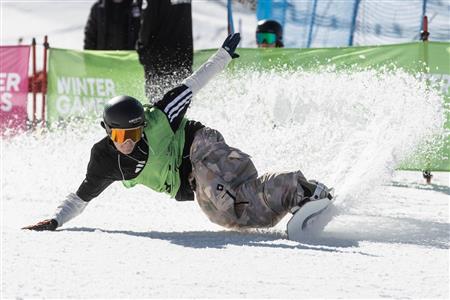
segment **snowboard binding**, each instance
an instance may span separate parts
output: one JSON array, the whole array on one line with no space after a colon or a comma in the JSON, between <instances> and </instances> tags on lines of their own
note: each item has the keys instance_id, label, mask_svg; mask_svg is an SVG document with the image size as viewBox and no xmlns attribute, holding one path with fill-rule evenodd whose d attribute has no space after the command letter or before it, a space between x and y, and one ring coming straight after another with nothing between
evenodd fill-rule
<instances>
[{"instance_id":1,"label":"snowboard binding","mask_svg":"<svg viewBox=\"0 0 450 300\"><path fill-rule=\"evenodd\" d=\"M296 206L291 209L291 212L294 213L298 210L304 205L308 202L327 198L330 202L333 198L333 188L330 189L323 184L315 180L305 181L307 180L301 180L300 183L304 191L304 194L301 201Z\"/></svg>"},{"instance_id":2,"label":"snowboard binding","mask_svg":"<svg viewBox=\"0 0 450 300\"><path fill-rule=\"evenodd\" d=\"M310 181L305 185L301 184L304 190L308 189L310 197L305 197L298 205L291 210L293 214L287 225L287 232L289 240L301 241L306 239L308 235L307 233L307 229L312 226L315 218L320 214L327 209L334 199L334 188L328 188L323 184L316 181Z\"/></svg>"}]
</instances>

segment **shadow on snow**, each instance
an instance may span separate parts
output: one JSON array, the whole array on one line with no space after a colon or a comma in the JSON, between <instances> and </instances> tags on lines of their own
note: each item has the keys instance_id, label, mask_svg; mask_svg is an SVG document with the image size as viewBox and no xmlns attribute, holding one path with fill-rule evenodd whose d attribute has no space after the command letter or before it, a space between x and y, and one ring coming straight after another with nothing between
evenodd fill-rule
<instances>
[{"instance_id":1,"label":"shadow on snow","mask_svg":"<svg viewBox=\"0 0 450 300\"><path fill-rule=\"evenodd\" d=\"M348 252L364 255L374 256L369 254L358 251L345 251L337 248L353 248L358 247L358 242L354 241L329 238L323 239L315 238L302 243L286 240L286 236L280 233L268 232L263 233L247 231L197 231L175 232L162 232L156 231L140 232L125 230L107 230L95 228L79 227L58 230L60 231L83 232L102 232L112 234L122 234L131 236L162 240L167 241L173 244L193 248L215 248L220 249L230 245L235 246L243 246L272 248L289 249L314 250L327 252L350 253Z\"/></svg>"},{"instance_id":2,"label":"shadow on snow","mask_svg":"<svg viewBox=\"0 0 450 300\"><path fill-rule=\"evenodd\" d=\"M383 217L379 221L379 225L363 228L359 226L332 231L326 231L318 236L312 236L299 243L287 240L284 233L266 230L220 231L202 231L168 232L152 231L142 232L127 230L113 230L83 227L78 227L63 229L58 231L87 232L94 232L98 231L113 234L122 234L137 237L164 240L176 245L193 248L224 248L231 245L236 246L247 246L288 249L316 250L328 252L336 252L349 253L345 248L356 249L362 241L384 243L409 244L444 249L450 249L450 224L406 218ZM349 250L362 255L370 254Z\"/></svg>"},{"instance_id":3,"label":"shadow on snow","mask_svg":"<svg viewBox=\"0 0 450 300\"><path fill-rule=\"evenodd\" d=\"M421 190L435 191L438 192L448 195L450 195L450 187L445 185L441 185L430 183L432 184L420 184L414 183L408 184L400 182L394 181L389 184L390 185L396 187L413 188Z\"/></svg>"}]
</instances>

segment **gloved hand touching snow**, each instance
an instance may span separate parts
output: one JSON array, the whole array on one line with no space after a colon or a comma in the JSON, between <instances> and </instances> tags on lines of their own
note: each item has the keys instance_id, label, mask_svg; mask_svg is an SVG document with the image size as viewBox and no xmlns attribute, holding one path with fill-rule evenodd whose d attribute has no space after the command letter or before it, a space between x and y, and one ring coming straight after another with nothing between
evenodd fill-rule
<instances>
[{"instance_id":1,"label":"gloved hand touching snow","mask_svg":"<svg viewBox=\"0 0 450 300\"><path fill-rule=\"evenodd\" d=\"M236 58L240 57L239 56L235 51L240 41L240 33L232 33L234 34L230 34L225 40L222 46L222 48L226 50L230 55L233 59Z\"/></svg>"},{"instance_id":2,"label":"gloved hand touching snow","mask_svg":"<svg viewBox=\"0 0 450 300\"><path fill-rule=\"evenodd\" d=\"M23 229L25 229L37 231L54 231L58 226L58 222L54 219L49 219L42 221L34 225L27 226L22 228Z\"/></svg>"}]
</instances>

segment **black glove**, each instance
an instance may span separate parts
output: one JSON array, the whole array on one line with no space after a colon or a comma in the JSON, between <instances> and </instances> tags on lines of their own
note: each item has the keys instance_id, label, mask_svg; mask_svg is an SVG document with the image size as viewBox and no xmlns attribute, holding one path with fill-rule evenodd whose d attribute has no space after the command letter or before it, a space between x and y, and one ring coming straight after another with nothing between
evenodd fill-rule
<instances>
[{"instance_id":1,"label":"black glove","mask_svg":"<svg viewBox=\"0 0 450 300\"><path fill-rule=\"evenodd\" d=\"M234 34L230 34L225 40L222 46L222 48L226 50L233 59L236 58L237 58L240 56L236 53L235 52L236 48L240 41L240 33L232 33Z\"/></svg>"},{"instance_id":2,"label":"black glove","mask_svg":"<svg viewBox=\"0 0 450 300\"><path fill-rule=\"evenodd\" d=\"M54 219L49 219L42 221L34 225L24 227L21 229L25 229L39 231L43 231L47 230L50 231L54 231L58 226L58 222Z\"/></svg>"}]
</instances>

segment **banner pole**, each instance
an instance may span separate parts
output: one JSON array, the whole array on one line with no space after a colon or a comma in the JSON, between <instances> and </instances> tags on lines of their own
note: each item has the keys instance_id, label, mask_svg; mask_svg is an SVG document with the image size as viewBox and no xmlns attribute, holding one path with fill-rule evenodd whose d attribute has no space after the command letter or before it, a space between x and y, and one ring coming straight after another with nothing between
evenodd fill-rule
<instances>
[{"instance_id":1,"label":"banner pole","mask_svg":"<svg viewBox=\"0 0 450 300\"><path fill-rule=\"evenodd\" d=\"M352 20L351 24L349 40L348 44L349 46L353 46L354 40L354 35L356 28L356 23L359 9L360 1L362 0L355 0L354 6L353 9Z\"/></svg>"},{"instance_id":2,"label":"banner pole","mask_svg":"<svg viewBox=\"0 0 450 300\"><path fill-rule=\"evenodd\" d=\"M313 8L312 12L309 26L309 30L307 42L306 48L310 48L311 46L312 41L313 29L315 21L317 6L317 1L319 0L314 0L313 4Z\"/></svg>"},{"instance_id":3,"label":"banner pole","mask_svg":"<svg viewBox=\"0 0 450 300\"><path fill-rule=\"evenodd\" d=\"M36 79L36 41L34 37L32 40L32 78L31 82L32 100L32 123L31 125L34 129L36 122L36 87L35 89L36 83L35 85Z\"/></svg>"},{"instance_id":4,"label":"banner pole","mask_svg":"<svg viewBox=\"0 0 450 300\"><path fill-rule=\"evenodd\" d=\"M426 15L424 15L423 18L422 23L421 40L423 41L424 45L424 58L426 66L427 67L428 67L428 39L429 35L428 28L428 19ZM433 176L430 170L426 169L422 171L423 178L425 179L427 184L431 184L431 180ZM425 72L429 72L426 68Z\"/></svg>"},{"instance_id":5,"label":"banner pole","mask_svg":"<svg viewBox=\"0 0 450 300\"><path fill-rule=\"evenodd\" d=\"M423 42L427 42L428 40L429 35L428 28L428 19L426 15L423 18L422 24L421 39Z\"/></svg>"},{"instance_id":6,"label":"banner pole","mask_svg":"<svg viewBox=\"0 0 450 300\"><path fill-rule=\"evenodd\" d=\"M44 39L44 43L43 68L43 74L42 91L41 89L42 95L42 127L46 127L46 103L47 83L47 54L49 46L48 39L48 37L49 36L45 35Z\"/></svg>"},{"instance_id":7,"label":"banner pole","mask_svg":"<svg viewBox=\"0 0 450 300\"><path fill-rule=\"evenodd\" d=\"M232 0L228 0L227 5L227 16L228 30L228 34L234 33L235 32L234 27L233 17L232 12Z\"/></svg>"}]
</instances>

